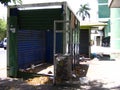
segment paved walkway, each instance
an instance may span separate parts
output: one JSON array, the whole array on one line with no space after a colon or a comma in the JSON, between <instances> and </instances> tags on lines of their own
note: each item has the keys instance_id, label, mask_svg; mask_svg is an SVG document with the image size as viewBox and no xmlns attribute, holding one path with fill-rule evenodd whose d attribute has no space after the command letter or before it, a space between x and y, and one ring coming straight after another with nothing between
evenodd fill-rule
<instances>
[{"instance_id":1,"label":"paved walkway","mask_svg":"<svg viewBox=\"0 0 120 90\"><path fill-rule=\"evenodd\" d=\"M29 90L27 89L32 90L120 90L120 70L119 72L120 66L120 62L119 60L113 61L100 61L96 59L86 62L85 63L85 64L89 64L89 67L86 77L84 77L80 78L81 84L79 83L77 87L76 86L72 87L65 87L61 86L57 87L52 85L43 85L35 86L31 86L27 84L23 81L17 79L13 79L1 80L0 83L0 90Z\"/></svg>"},{"instance_id":2,"label":"paved walkway","mask_svg":"<svg viewBox=\"0 0 120 90\"><path fill-rule=\"evenodd\" d=\"M80 78L80 82L82 83L78 83L77 88L76 86L72 87L63 87L59 86L61 87L56 86L58 87L51 85L45 85L33 86L29 85L25 82L21 80L17 79L14 79L10 78L4 79L6 76L6 61L3 60L6 60L6 54L3 54L7 52L3 50L2 49L0 56L1 57L0 60L0 90L120 90L120 60L111 61L105 60L107 61L103 60L105 61L99 61L98 59L94 59L90 61L85 62L85 64L89 64L89 67L86 77L84 77ZM106 52L106 53L110 52L104 49ZM98 49L101 50L103 49Z\"/></svg>"},{"instance_id":3,"label":"paved walkway","mask_svg":"<svg viewBox=\"0 0 120 90\"><path fill-rule=\"evenodd\" d=\"M7 63L6 50L5 50L2 48L0 48L0 77L2 78L6 78L7 76Z\"/></svg>"},{"instance_id":4,"label":"paved walkway","mask_svg":"<svg viewBox=\"0 0 120 90\"><path fill-rule=\"evenodd\" d=\"M120 62L119 60L113 61L107 61L109 60L105 61L100 61L96 59L93 60L86 63L90 64L89 65L89 68L87 73L87 77L84 78L83 89L84 87L84 89L97 90L120 90L120 71L119 73L120 66ZM84 86L84 84L85 84L87 85Z\"/></svg>"}]
</instances>

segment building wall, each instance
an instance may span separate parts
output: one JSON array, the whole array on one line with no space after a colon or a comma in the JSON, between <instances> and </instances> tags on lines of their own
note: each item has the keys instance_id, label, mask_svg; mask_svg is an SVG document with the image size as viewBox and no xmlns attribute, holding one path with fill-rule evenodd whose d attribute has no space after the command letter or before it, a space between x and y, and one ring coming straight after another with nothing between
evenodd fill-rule
<instances>
[{"instance_id":1,"label":"building wall","mask_svg":"<svg viewBox=\"0 0 120 90\"><path fill-rule=\"evenodd\" d=\"M110 35L111 34L109 34L111 30L110 29L110 20L108 20L107 24L109 25L105 26L104 31L104 36L107 37Z\"/></svg>"},{"instance_id":2,"label":"building wall","mask_svg":"<svg viewBox=\"0 0 120 90\"><path fill-rule=\"evenodd\" d=\"M111 8L111 44L112 52L111 57L114 58L120 58L120 29L119 31L120 27L120 8Z\"/></svg>"},{"instance_id":3,"label":"building wall","mask_svg":"<svg viewBox=\"0 0 120 90\"><path fill-rule=\"evenodd\" d=\"M109 1L107 0L98 0L98 3L107 3Z\"/></svg>"},{"instance_id":4,"label":"building wall","mask_svg":"<svg viewBox=\"0 0 120 90\"><path fill-rule=\"evenodd\" d=\"M109 35L109 31L110 33L111 39L110 40L111 52L110 50L111 54L112 55L110 55L112 59L116 59L120 58L120 30L119 32L120 26L120 8L109 8L107 3L108 3L109 0L98 0L99 5L98 3L99 11L99 18L103 20L104 21L106 17L106 21L108 18L109 23L108 21L108 25L107 28L108 26L107 30L105 27L105 36Z\"/></svg>"},{"instance_id":5,"label":"building wall","mask_svg":"<svg viewBox=\"0 0 120 90\"><path fill-rule=\"evenodd\" d=\"M104 35L105 37L109 36L110 30L110 10L108 6L108 0L98 0L98 13L99 21L104 22L108 24L109 25L105 26L104 31Z\"/></svg>"}]
</instances>

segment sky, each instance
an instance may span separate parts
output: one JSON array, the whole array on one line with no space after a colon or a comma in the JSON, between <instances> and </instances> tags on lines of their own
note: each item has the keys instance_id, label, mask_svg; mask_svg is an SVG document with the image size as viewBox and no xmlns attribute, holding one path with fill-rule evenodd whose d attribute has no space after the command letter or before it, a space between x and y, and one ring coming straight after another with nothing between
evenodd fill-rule
<instances>
[{"instance_id":1,"label":"sky","mask_svg":"<svg viewBox=\"0 0 120 90\"><path fill-rule=\"evenodd\" d=\"M0 4L0 18L5 19L6 19L7 14L7 10L5 6Z\"/></svg>"},{"instance_id":2,"label":"sky","mask_svg":"<svg viewBox=\"0 0 120 90\"><path fill-rule=\"evenodd\" d=\"M79 9L81 3L82 4L88 3L90 7L91 8L90 13L91 16L90 21L96 21L97 19L97 10L98 10L97 6L98 8L97 4L97 0L45 0L47 1L43 0L22 0L23 2L23 4L36 3L49 2L56 2L67 1L67 2L69 6L75 14ZM6 19L7 15L7 7L5 7L5 6L0 4L0 18ZM78 15L77 17L80 19Z\"/></svg>"}]
</instances>

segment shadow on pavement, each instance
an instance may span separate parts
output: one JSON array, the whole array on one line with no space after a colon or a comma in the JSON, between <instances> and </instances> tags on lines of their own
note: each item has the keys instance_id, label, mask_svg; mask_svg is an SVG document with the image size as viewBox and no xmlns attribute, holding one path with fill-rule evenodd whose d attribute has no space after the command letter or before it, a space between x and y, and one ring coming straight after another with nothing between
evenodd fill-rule
<instances>
[{"instance_id":1,"label":"shadow on pavement","mask_svg":"<svg viewBox=\"0 0 120 90\"><path fill-rule=\"evenodd\" d=\"M110 56L111 55L104 55L106 54L102 55L103 56L98 58L100 62L101 61L115 61L115 59L111 59Z\"/></svg>"},{"instance_id":2,"label":"shadow on pavement","mask_svg":"<svg viewBox=\"0 0 120 90\"><path fill-rule=\"evenodd\" d=\"M107 85L107 83L99 82L101 81L93 80L95 81L90 81L86 83L80 85L80 90L120 90L120 85L115 87L113 86L109 87L105 87L105 85Z\"/></svg>"},{"instance_id":3,"label":"shadow on pavement","mask_svg":"<svg viewBox=\"0 0 120 90\"><path fill-rule=\"evenodd\" d=\"M29 85L25 82L21 80L17 79L6 79L2 80L1 78L0 83L0 90L112 90L110 89L116 90L120 90L120 86L118 86L110 88L106 88L103 86L107 83L103 83L96 80L92 81L88 81L87 83L80 84L77 86L70 86L66 85L68 86L64 85L65 86L61 85L63 86L59 85L55 86L53 84L39 85L35 86L31 85Z\"/></svg>"}]
</instances>

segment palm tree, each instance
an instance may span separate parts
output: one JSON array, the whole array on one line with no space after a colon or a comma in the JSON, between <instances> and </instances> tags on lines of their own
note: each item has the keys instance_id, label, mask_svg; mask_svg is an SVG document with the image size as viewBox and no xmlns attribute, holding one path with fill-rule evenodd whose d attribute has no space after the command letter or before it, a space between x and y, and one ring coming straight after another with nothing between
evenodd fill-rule
<instances>
[{"instance_id":1,"label":"palm tree","mask_svg":"<svg viewBox=\"0 0 120 90\"><path fill-rule=\"evenodd\" d=\"M88 4L83 4L85 5L80 5L80 7L76 14L80 14L78 15L81 16L82 20L84 21L86 17L90 18L90 14L89 11L90 9Z\"/></svg>"}]
</instances>

